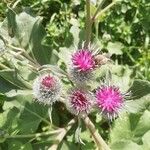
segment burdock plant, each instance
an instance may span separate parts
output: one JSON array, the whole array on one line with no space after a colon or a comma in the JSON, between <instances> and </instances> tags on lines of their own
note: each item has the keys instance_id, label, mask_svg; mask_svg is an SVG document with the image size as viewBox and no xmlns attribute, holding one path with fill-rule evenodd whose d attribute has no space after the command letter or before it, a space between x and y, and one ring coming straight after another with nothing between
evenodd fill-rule
<instances>
[{"instance_id":1,"label":"burdock plant","mask_svg":"<svg viewBox=\"0 0 150 150\"><path fill-rule=\"evenodd\" d=\"M62 144L62 139L66 140L65 143L69 141L74 142L78 142L77 146L84 146L85 140L82 136L82 131L84 132L88 129L94 142L88 142L92 145L95 141L95 148L102 150L110 150L108 143L102 137L106 138L101 130L103 127L109 132L108 127L112 125L115 120L120 117L123 120L127 120L125 126L130 125L126 130L127 135L126 139L136 136L133 127L139 121L140 125L135 131L141 129L141 125L141 124L146 126L146 131L150 129L144 120L150 115L147 111L141 119L141 120L136 116L133 124L130 124L130 118L121 117L123 114L132 110L128 100L143 97L141 90L145 85L144 95L146 95L149 91L149 83L143 81L143 85L139 84L139 82L135 82L132 88L128 89L123 86L123 88L118 85L122 74L127 72L122 69L115 69L115 65L111 64L110 58L107 56L106 49L100 50L99 46L93 38L92 33L93 24L99 19L97 18L104 19L106 12L120 0L112 0L110 3L104 0L100 1L97 8L91 4L90 0L86 0L85 3L86 15L85 19L84 38L79 40L72 52L68 47L63 60L61 48L56 53L58 62L54 65L50 65L50 57L54 55L49 53L49 47L43 44L41 39L44 38L44 32L41 26L39 18L34 18L24 12L19 15L15 14L13 10L9 8L8 14L8 22L6 19L0 27L5 30L0 30L0 49L1 61L0 66L2 69L0 72L0 79L6 79L6 81L1 83L3 92L5 93L0 94L0 98L9 99L3 107L4 112L2 116L0 114L0 120L3 124L0 130L0 142L8 142L8 150L13 148L17 142L15 140L11 141L10 139L19 139L24 138L29 140L21 140L18 142L21 147L20 149L30 149L30 145L26 145L32 141L36 149L42 149L36 145L50 142L51 147L46 145L44 149L57 150ZM116 134L110 137L114 140L119 134L119 138L122 137L122 129L120 123ZM133 141L138 141L138 143L144 143L147 135L141 139L135 137L132 142L127 144L134 147ZM3 84L7 85L9 81L13 90L9 88L3 89ZM138 86L138 94L134 94L134 85ZM133 112L139 110L139 106L134 103L136 108ZM116 72L119 70L120 76L116 78ZM132 131L132 134L127 134L130 127ZM71 118L71 119L64 128L65 122ZM26 35L26 32L32 30L32 33ZM8 124L10 120L12 126L10 129ZM98 46L98 49L91 46L91 45ZM138 136L145 133L138 132ZM13 8L17 7L18 0ZM26 147L22 146L21 142L23 142ZM95 1L91 2L95 4L99 2ZM23 24L23 20L29 20ZM111 77L107 78L108 72ZM7 27L9 32L5 32ZM5 122L5 118L10 119ZM12 147L9 146L12 141ZM12 17L15 21L10 20ZM13 103L13 99L17 100ZM50 117L50 121L46 120ZM111 81L116 79L116 82ZM42 37L38 38L41 34ZM29 23L29 29L27 27ZM44 140L40 140L44 137ZM28 134L23 134L27 132Z\"/></svg>"},{"instance_id":2,"label":"burdock plant","mask_svg":"<svg viewBox=\"0 0 150 150\"><path fill-rule=\"evenodd\" d=\"M67 68L68 72L65 73L69 81L71 81L71 86L73 87L68 87L66 93L60 94L60 81L64 78L56 77L47 74L45 75L40 75L34 82L33 87L34 95L38 102L45 104L47 104L51 107L53 103L58 99L63 98L63 102L69 112L78 118L78 127L75 133L78 138L78 142L82 142L80 138L80 119L83 119L86 125L89 129L99 149L103 149L108 150L109 148L107 144L104 141L96 130L93 124L88 117L89 114L94 111L98 108L106 119L110 120L115 119L118 115L123 106L125 98L120 91L119 88L114 86L114 85L98 87L95 93L93 89L92 91L88 83L92 83L92 81L96 80L94 77L94 71L107 63L108 59L102 54L98 54L98 50L90 48L91 40L91 31L92 25L96 19L97 16L101 14L98 14L102 4L98 8L93 16L90 15L90 1L88 0L86 2L86 10L87 14L86 18L85 41L82 47L74 50L71 54L70 60L71 64L65 64L70 68ZM102 14L115 4L118 1L113 1L112 3L99 12ZM51 67L47 65L46 69L51 69ZM63 85L62 88L63 90Z\"/></svg>"}]
</instances>

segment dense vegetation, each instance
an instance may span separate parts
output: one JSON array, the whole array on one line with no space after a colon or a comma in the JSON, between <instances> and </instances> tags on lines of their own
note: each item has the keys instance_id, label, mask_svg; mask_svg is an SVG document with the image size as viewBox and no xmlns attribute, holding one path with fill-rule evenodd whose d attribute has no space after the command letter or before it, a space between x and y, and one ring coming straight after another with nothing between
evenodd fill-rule
<instances>
[{"instance_id":1,"label":"dense vegetation","mask_svg":"<svg viewBox=\"0 0 150 150\"><path fill-rule=\"evenodd\" d=\"M32 85L34 80L40 71L50 70L56 74L59 74L63 81L63 84L66 90L71 85L70 81L64 76L67 71L67 65L69 58L69 53L76 47L81 47L82 43L86 40L85 24L86 16L86 1L82 0L27 0L3 0L0 3L0 92L0 149L5 150L36 150L40 149L45 150L57 147L62 150L72 149L87 149L91 150L97 148L90 133L87 129L83 121L81 121L81 129L80 137L85 145L76 140L76 130L79 123L71 121L72 128L67 124L74 116L67 111L65 105L61 102L56 102L53 106L52 117L53 125L49 122L48 107L40 104L33 100L32 89ZM150 145L149 143L150 135L150 59L150 6L148 0L119 0L107 11L98 15L92 27L91 43L100 49L101 53L108 53L111 61L99 68L95 73L96 79L93 83L91 88L94 89L104 77L108 70L111 70L111 79L115 85L119 86L122 91L131 91L132 95L128 107L128 113L122 113L121 117L111 122L103 118L97 111L93 111L89 116L95 127L112 150L150 150ZM91 15L92 17L99 6L100 0L96 1L92 0L90 5ZM100 12L113 2L104 0ZM69 131L64 134L65 125Z\"/></svg>"}]
</instances>

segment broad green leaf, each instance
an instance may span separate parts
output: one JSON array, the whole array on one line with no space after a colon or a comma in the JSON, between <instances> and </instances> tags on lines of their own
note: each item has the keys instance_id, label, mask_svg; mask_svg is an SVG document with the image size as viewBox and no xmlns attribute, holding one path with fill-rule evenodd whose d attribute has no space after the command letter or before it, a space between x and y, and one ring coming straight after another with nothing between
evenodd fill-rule
<instances>
[{"instance_id":1,"label":"broad green leaf","mask_svg":"<svg viewBox=\"0 0 150 150\"><path fill-rule=\"evenodd\" d=\"M42 41L46 34L46 32L41 23L42 20L40 19L38 19L35 23L33 27L29 41L30 44L29 47L32 51L34 55L38 62L42 64L46 64L50 63L51 55L52 51L50 47L46 46L42 43Z\"/></svg>"},{"instance_id":2,"label":"broad green leaf","mask_svg":"<svg viewBox=\"0 0 150 150\"><path fill-rule=\"evenodd\" d=\"M24 105L24 109L21 112L18 122L19 124L18 128L21 134L26 133L33 133L37 130L39 125L43 118L47 117L47 107L37 103L27 103Z\"/></svg>"},{"instance_id":3,"label":"broad green leaf","mask_svg":"<svg viewBox=\"0 0 150 150\"><path fill-rule=\"evenodd\" d=\"M6 70L1 70L0 72L0 76L4 78L5 80L18 87L23 88L27 88L31 89L31 85L26 81L18 74L17 74L16 70L12 69L13 70L7 69L8 70L4 69Z\"/></svg>"},{"instance_id":4,"label":"broad green leaf","mask_svg":"<svg viewBox=\"0 0 150 150\"><path fill-rule=\"evenodd\" d=\"M139 145L131 141L125 140L127 141L122 141L113 143L111 146L111 150L143 150L141 145Z\"/></svg>"},{"instance_id":5,"label":"broad green leaf","mask_svg":"<svg viewBox=\"0 0 150 150\"><path fill-rule=\"evenodd\" d=\"M39 63L43 64L48 63L50 63L51 53L50 47L46 46L43 44L42 43L44 36L45 38L46 32L41 23L42 19L39 17L34 17L28 13L27 12L23 12L18 15L10 8L8 8L7 15L7 21L4 22L4 23L6 22L6 26L4 26L6 31L8 30L9 32L9 37L10 36L14 38L7 42L11 43L13 45L17 46L24 49L34 57L36 58ZM7 40L7 37L8 35L5 34L5 32L0 32L0 34L3 38ZM3 25L2 26L3 28Z\"/></svg>"},{"instance_id":6,"label":"broad green leaf","mask_svg":"<svg viewBox=\"0 0 150 150\"><path fill-rule=\"evenodd\" d=\"M17 31L16 20L16 15L14 11L12 9L8 8L7 13L8 29L8 32L10 37L14 37Z\"/></svg>"},{"instance_id":7,"label":"broad green leaf","mask_svg":"<svg viewBox=\"0 0 150 150\"><path fill-rule=\"evenodd\" d=\"M10 91L12 89L17 89L17 87L12 84L0 76L0 93L4 93L3 94L6 92Z\"/></svg>"},{"instance_id":8,"label":"broad green leaf","mask_svg":"<svg viewBox=\"0 0 150 150\"><path fill-rule=\"evenodd\" d=\"M141 80L135 80L133 83L133 84L129 90L130 92L131 90L133 99L137 99L149 94L150 94L150 82L149 81Z\"/></svg>"},{"instance_id":9,"label":"broad green leaf","mask_svg":"<svg viewBox=\"0 0 150 150\"><path fill-rule=\"evenodd\" d=\"M146 132L142 138L143 144L143 150L146 150L150 149L150 141L149 143L150 137L150 130Z\"/></svg>"},{"instance_id":10,"label":"broad green leaf","mask_svg":"<svg viewBox=\"0 0 150 150\"><path fill-rule=\"evenodd\" d=\"M56 65L52 65L48 64L49 65L45 65L41 66L40 70L38 71L42 72L43 70L43 72L47 70L50 71L51 71L56 75L60 76L61 77L62 76L63 77L67 75L67 73L65 72L57 66Z\"/></svg>"},{"instance_id":11,"label":"broad green leaf","mask_svg":"<svg viewBox=\"0 0 150 150\"><path fill-rule=\"evenodd\" d=\"M6 111L16 108L19 112L18 111L19 115L17 119L16 117L17 121L17 124L16 122L17 129L20 135L21 134L30 133L34 133L37 129L39 125L42 121L44 121L48 124L50 122L44 120L47 116L47 107L43 105L33 101L33 95L30 93L33 91L26 90L28 91L22 90L13 90L7 93L6 92L6 96L12 101L6 101L3 106L3 109ZM13 117L12 118L13 120Z\"/></svg>"},{"instance_id":12,"label":"broad green leaf","mask_svg":"<svg viewBox=\"0 0 150 150\"><path fill-rule=\"evenodd\" d=\"M114 42L116 43L109 42L107 46L108 52L111 54L121 55L122 53L123 44L119 42Z\"/></svg>"},{"instance_id":13,"label":"broad green leaf","mask_svg":"<svg viewBox=\"0 0 150 150\"><path fill-rule=\"evenodd\" d=\"M150 131L150 111L146 110L141 117L134 131L134 135L137 136L141 136L145 134L149 129Z\"/></svg>"},{"instance_id":14,"label":"broad green leaf","mask_svg":"<svg viewBox=\"0 0 150 150\"><path fill-rule=\"evenodd\" d=\"M73 48L60 47L62 48L58 49L61 51L58 53L58 57L67 65L67 64L71 64L71 51L73 51Z\"/></svg>"},{"instance_id":15,"label":"broad green leaf","mask_svg":"<svg viewBox=\"0 0 150 150\"><path fill-rule=\"evenodd\" d=\"M133 113L138 113L144 111L149 105L150 107L150 95L146 95L146 96L139 98L141 99L136 99L132 100L126 101L126 106L125 106L128 112ZM131 98L132 99L132 95Z\"/></svg>"},{"instance_id":16,"label":"broad green leaf","mask_svg":"<svg viewBox=\"0 0 150 150\"><path fill-rule=\"evenodd\" d=\"M136 143L142 142L142 137L146 132L150 130L150 125L149 127L150 121L150 112L147 110L145 110L143 114L129 114L131 115L125 114L120 117L122 118L118 118L115 122L114 128L112 130L110 134L110 138L112 146L113 144L114 146L116 142L117 143L128 140L134 142L138 142Z\"/></svg>"},{"instance_id":17,"label":"broad green leaf","mask_svg":"<svg viewBox=\"0 0 150 150\"><path fill-rule=\"evenodd\" d=\"M113 129L110 134L111 143L114 143L121 140L131 140L133 136L133 133L131 131L130 124L130 120L127 114L125 114L120 117L122 118L118 118L115 122L114 128Z\"/></svg>"},{"instance_id":18,"label":"broad green leaf","mask_svg":"<svg viewBox=\"0 0 150 150\"><path fill-rule=\"evenodd\" d=\"M64 141L60 147L59 146L58 150L71 150L69 149L73 150L76 150L77 148L76 144L75 144L72 142L68 142Z\"/></svg>"},{"instance_id":19,"label":"broad green leaf","mask_svg":"<svg viewBox=\"0 0 150 150\"><path fill-rule=\"evenodd\" d=\"M17 132L17 123L19 112L20 111L16 108L11 108L13 109L9 109L0 114L0 127L2 131L6 131L5 132L10 134L14 132Z\"/></svg>"},{"instance_id":20,"label":"broad green leaf","mask_svg":"<svg viewBox=\"0 0 150 150\"><path fill-rule=\"evenodd\" d=\"M79 35L80 31L79 27L74 25L74 27L73 25L70 29L70 33L72 33L73 37L73 44L77 46L78 48L79 40Z\"/></svg>"},{"instance_id":21,"label":"broad green leaf","mask_svg":"<svg viewBox=\"0 0 150 150\"><path fill-rule=\"evenodd\" d=\"M9 139L8 146L8 150L32 150L32 145L29 143L22 143L22 142L18 140L12 140L14 139L10 140Z\"/></svg>"}]
</instances>

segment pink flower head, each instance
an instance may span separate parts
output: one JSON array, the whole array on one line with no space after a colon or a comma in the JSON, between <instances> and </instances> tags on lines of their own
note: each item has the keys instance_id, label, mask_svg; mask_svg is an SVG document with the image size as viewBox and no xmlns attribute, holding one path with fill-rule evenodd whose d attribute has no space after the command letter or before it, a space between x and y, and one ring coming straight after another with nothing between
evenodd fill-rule
<instances>
[{"instance_id":1,"label":"pink flower head","mask_svg":"<svg viewBox=\"0 0 150 150\"><path fill-rule=\"evenodd\" d=\"M61 91L61 87L60 80L55 76L48 74L44 74L42 75L37 77L34 82L33 85L33 93L36 100L41 103L50 105L54 102L59 99Z\"/></svg>"},{"instance_id":2,"label":"pink flower head","mask_svg":"<svg viewBox=\"0 0 150 150\"><path fill-rule=\"evenodd\" d=\"M96 99L97 99L96 101L98 106L102 111L102 113L103 111L105 115L106 114L108 118L112 119L113 117L115 118L118 114L118 113L124 102L124 97L122 93L120 91L118 87L112 86L103 86L97 90L96 93Z\"/></svg>"},{"instance_id":3,"label":"pink flower head","mask_svg":"<svg viewBox=\"0 0 150 150\"><path fill-rule=\"evenodd\" d=\"M80 89L74 89L74 91L73 89L69 95L69 100L67 104L67 107L68 109L71 113L76 115L80 114L84 115L82 114L88 114L90 112L93 105L93 101L92 103L94 97L93 96L91 93L84 91Z\"/></svg>"},{"instance_id":4,"label":"pink flower head","mask_svg":"<svg viewBox=\"0 0 150 150\"><path fill-rule=\"evenodd\" d=\"M88 71L94 68L95 66L95 62L94 57L92 53L92 52L87 49L81 49L79 50L72 55L72 60L74 67L78 69L79 71L83 71L84 73L84 71Z\"/></svg>"},{"instance_id":5,"label":"pink flower head","mask_svg":"<svg viewBox=\"0 0 150 150\"><path fill-rule=\"evenodd\" d=\"M46 88L53 88L54 84L55 86L56 80L53 76L48 75L43 77L41 82L42 86L44 86Z\"/></svg>"}]
</instances>

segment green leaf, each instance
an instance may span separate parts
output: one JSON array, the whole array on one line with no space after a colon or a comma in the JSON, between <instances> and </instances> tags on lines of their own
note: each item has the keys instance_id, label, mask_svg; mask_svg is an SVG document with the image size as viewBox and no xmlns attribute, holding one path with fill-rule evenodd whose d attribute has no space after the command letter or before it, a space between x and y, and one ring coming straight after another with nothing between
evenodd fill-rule
<instances>
[{"instance_id":1,"label":"green leaf","mask_svg":"<svg viewBox=\"0 0 150 150\"><path fill-rule=\"evenodd\" d=\"M143 150L147 150L150 149L150 141L149 143L150 137L150 130L147 132L146 132L142 138L143 144Z\"/></svg>"},{"instance_id":2,"label":"green leaf","mask_svg":"<svg viewBox=\"0 0 150 150\"><path fill-rule=\"evenodd\" d=\"M122 55L122 48L124 47L122 43L118 42L112 43L113 42L109 42L107 46L108 52L111 54Z\"/></svg>"},{"instance_id":3,"label":"green leaf","mask_svg":"<svg viewBox=\"0 0 150 150\"><path fill-rule=\"evenodd\" d=\"M6 92L10 91L12 89L17 89L17 87L12 84L11 83L7 81L3 78L0 76L0 93L4 93L3 94Z\"/></svg>"},{"instance_id":4,"label":"green leaf","mask_svg":"<svg viewBox=\"0 0 150 150\"><path fill-rule=\"evenodd\" d=\"M21 134L26 133L33 133L37 130L39 125L42 120L43 117L44 119L47 115L47 109L48 109L47 107L37 103L26 103L23 110L22 111L19 118L19 124L18 128Z\"/></svg>"},{"instance_id":5,"label":"green leaf","mask_svg":"<svg viewBox=\"0 0 150 150\"><path fill-rule=\"evenodd\" d=\"M135 80L133 83L133 84L129 90L130 92L131 90L133 99L137 99L149 94L150 92L150 82L149 81L141 80Z\"/></svg>"},{"instance_id":6,"label":"green leaf","mask_svg":"<svg viewBox=\"0 0 150 150\"><path fill-rule=\"evenodd\" d=\"M5 80L18 87L23 88L27 88L31 89L31 85L26 81L18 74L17 74L16 70L12 69L11 70L9 69L4 69L6 70L1 70L0 72L0 76L4 78Z\"/></svg>"},{"instance_id":7,"label":"green leaf","mask_svg":"<svg viewBox=\"0 0 150 150\"><path fill-rule=\"evenodd\" d=\"M8 8L7 13L8 29L8 32L10 37L14 37L17 31L16 20L16 15L14 11L12 9Z\"/></svg>"},{"instance_id":8,"label":"green leaf","mask_svg":"<svg viewBox=\"0 0 150 150\"><path fill-rule=\"evenodd\" d=\"M56 65L52 65L48 64L46 65L41 66L40 70L41 72L44 71L48 70L51 71L56 75L64 77L68 74L66 73L61 69L57 66Z\"/></svg>"},{"instance_id":9,"label":"green leaf","mask_svg":"<svg viewBox=\"0 0 150 150\"><path fill-rule=\"evenodd\" d=\"M119 118L115 121L115 125L112 131L111 132L110 136L111 142L112 143L114 143L121 140L127 140L132 139L133 135L133 133L131 131L130 124L130 120L127 114L123 114L125 115L121 116L121 118Z\"/></svg>"},{"instance_id":10,"label":"green leaf","mask_svg":"<svg viewBox=\"0 0 150 150\"><path fill-rule=\"evenodd\" d=\"M137 99L126 101L126 108L128 112L133 113L138 113L144 111L149 105L150 107L150 95L145 95L147 96L142 97L139 99ZM132 96L131 97L132 99Z\"/></svg>"},{"instance_id":11,"label":"green leaf","mask_svg":"<svg viewBox=\"0 0 150 150\"><path fill-rule=\"evenodd\" d=\"M8 8L7 15L7 21L5 21L6 25L5 25L1 27L5 27L0 33L0 34L4 39L8 40L7 35L3 32L2 31L7 31L8 29L9 33L9 36L14 37L8 41L6 41L10 43L13 45L20 47L24 49L34 57L35 57L38 62L42 64L49 63L50 63L51 55L52 52L49 47L43 44L42 43L43 40L46 34L46 32L41 23L42 19L39 17L34 17L28 13L27 12L23 12L18 15L10 8Z\"/></svg>"},{"instance_id":12,"label":"green leaf","mask_svg":"<svg viewBox=\"0 0 150 150\"><path fill-rule=\"evenodd\" d=\"M3 108L6 112L9 110L16 108L19 112L18 111L19 115L20 116L16 117L17 121L16 125L17 127L18 133L22 134L29 133L34 133L37 129L39 125L42 121L44 121L48 124L50 123L47 121L45 121L45 117L47 117L47 112L48 108L45 106L36 102L33 102L33 95L30 93L33 91L26 90L28 91L22 90L13 90L7 93L6 92L6 96L12 101L5 101L3 107ZM10 120L9 118L8 120ZM12 118L13 120L13 117Z\"/></svg>"},{"instance_id":13,"label":"green leaf","mask_svg":"<svg viewBox=\"0 0 150 150\"><path fill-rule=\"evenodd\" d=\"M141 136L145 134L149 129L150 131L150 111L146 110L141 117L134 131L134 135L137 136Z\"/></svg>"},{"instance_id":14,"label":"green leaf","mask_svg":"<svg viewBox=\"0 0 150 150\"><path fill-rule=\"evenodd\" d=\"M73 150L76 150L77 148L76 144L75 144L71 142L64 141L60 147L59 146L58 150L71 150L69 149Z\"/></svg>"},{"instance_id":15,"label":"green leaf","mask_svg":"<svg viewBox=\"0 0 150 150\"><path fill-rule=\"evenodd\" d=\"M25 144L20 141L16 140L9 140L8 145L8 150L20 150L18 149L23 150L32 150L32 145L29 143L25 143Z\"/></svg>"},{"instance_id":16,"label":"green leaf","mask_svg":"<svg viewBox=\"0 0 150 150\"><path fill-rule=\"evenodd\" d=\"M42 20L38 18L36 22L34 24L31 34L29 41L30 45L29 45L30 47L28 48L31 48L34 55L38 62L42 64L46 64L50 63L51 55L52 51L50 47L46 46L43 43L42 45L42 41L46 34L46 32L41 23Z\"/></svg>"},{"instance_id":17,"label":"green leaf","mask_svg":"<svg viewBox=\"0 0 150 150\"><path fill-rule=\"evenodd\" d=\"M71 56L71 50L72 52L74 48L71 47L71 48L62 47L58 49L61 51L58 53L58 56L61 60L62 61L67 65L68 64L70 64Z\"/></svg>"},{"instance_id":18,"label":"green leaf","mask_svg":"<svg viewBox=\"0 0 150 150\"><path fill-rule=\"evenodd\" d=\"M123 114L120 119L119 117L115 122L114 128L112 130L110 134L110 140L112 145L115 145L115 143L119 143L123 141L130 141L138 143L142 142L142 136L147 132L150 130L150 125L149 127L150 121L150 112L147 110L145 110L143 114L133 114L127 115L129 114Z\"/></svg>"},{"instance_id":19,"label":"green leaf","mask_svg":"<svg viewBox=\"0 0 150 150\"><path fill-rule=\"evenodd\" d=\"M74 27L73 25L70 29L70 33L72 33L73 37L73 44L77 46L78 46L79 42L79 35L80 31L79 27L74 25Z\"/></svg>"},{"instance_id":20,"label":"green leaf","mask_svg":"<svg viewBox=\"0 0 150 150\"><path fill-rule=\"evenodd\" d=\"M0 114L0 126L1 130L5 131L10 134L14 132L17 132L17 122L19 111L17 108L11 108L13 109L9 109Z\"/></svg>"},{"instance_id":21,"label":"green leaf","mask_svg":"<svg viewBox=\"0 0 150 150\"><path fill-rule=\"evenodd\" d=\"M111 150L143 150L141 146L131 141L125 140L127 141L122 141L113 143L111 146Z\"/></svg>"}]
</instances>

